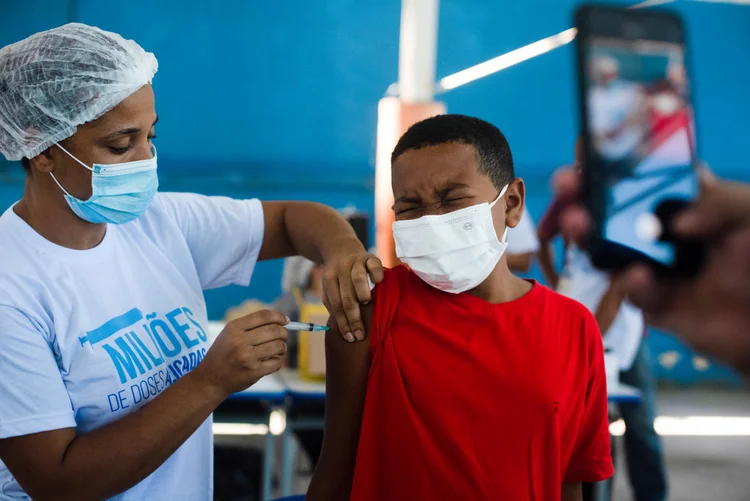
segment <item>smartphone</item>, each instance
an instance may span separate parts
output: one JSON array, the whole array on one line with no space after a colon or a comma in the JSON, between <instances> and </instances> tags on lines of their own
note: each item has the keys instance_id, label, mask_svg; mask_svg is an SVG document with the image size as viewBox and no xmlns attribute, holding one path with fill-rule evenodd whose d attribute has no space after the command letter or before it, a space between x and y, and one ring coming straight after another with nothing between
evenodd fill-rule
<instances>
[{"instance_id":1,"label":"smartphone","mask_svg":"<svg viewBox=\"0 0 750 501\"><path fill-rule=\"evenodd\" d=\"M676 15L663 11L597 6L582 6L576 11L575 22L577 28L576 53L578 70L581 124L584 158L581 167L583 182L583 201L592 214L595 228L587 247L595 266L608 270L621 269L635 262L647 263L660 275L689 276L698 270L703 258L703 249L698 243L677 239L670 229L674 216L697 198L699 191L697 171L695 130L686 57L687 53L683 24Z\"/></svg>"}]
</instances>

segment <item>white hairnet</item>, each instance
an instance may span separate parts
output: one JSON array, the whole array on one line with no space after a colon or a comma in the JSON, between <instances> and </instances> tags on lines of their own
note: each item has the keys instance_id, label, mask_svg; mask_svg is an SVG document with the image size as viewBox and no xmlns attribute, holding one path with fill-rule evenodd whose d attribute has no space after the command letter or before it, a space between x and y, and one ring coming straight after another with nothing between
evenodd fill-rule
<instances>
[{"instance_id":1,"label":"white hairnet","mask_svg":"<svg viewBox=\"0 0 750 501\"><path fill-rule=\"evenodd\" d=\"M282 278L282 292L289 293L295 289L304 289L308 284L311 271L315 265L314 263L301 256L295 256L286 259L284 266Z\"/></svg>"},{"instance_id":2,"label":"white hairnet","mask_svg":"<svg viewBox=\"0 0 750 501\"><path fill-rule=\"evenodd\" d=\"M116 106L133 93L150 82L157 70L158 64L154 55L143 50L138 44L119 35L79 23L71 23L48 31L37 33L26 39L0 49L0 151L9 161L35 157L55 143L72 136L79 125L95 120Z\"/></svg>"}]
</instances>

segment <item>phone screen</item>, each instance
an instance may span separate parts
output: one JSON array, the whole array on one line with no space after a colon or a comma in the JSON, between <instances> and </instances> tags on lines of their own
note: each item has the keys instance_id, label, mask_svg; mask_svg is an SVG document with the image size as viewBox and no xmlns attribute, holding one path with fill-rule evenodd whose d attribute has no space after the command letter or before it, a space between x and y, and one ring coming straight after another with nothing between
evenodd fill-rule
<instances>
[{"instance_id":1,"label":"phone screen","mask_svg":"<svg viewBox=\"0 0 750 501\"><path fill-rule=\"evenodd\" d=\"M604 215L600 234L605 239L643 254L667 267L675 262L675 247L664 238L665 223L674 212L698 195L698 181L694 167L695 149L693 114L688 93L688 83L684 63L684 45L677 43L646 40L627 40L620 38L592 37L584 52L586 60L586 86L587 126L600 182L603 187L602 204Z\"/></svg>"}]
</instances>

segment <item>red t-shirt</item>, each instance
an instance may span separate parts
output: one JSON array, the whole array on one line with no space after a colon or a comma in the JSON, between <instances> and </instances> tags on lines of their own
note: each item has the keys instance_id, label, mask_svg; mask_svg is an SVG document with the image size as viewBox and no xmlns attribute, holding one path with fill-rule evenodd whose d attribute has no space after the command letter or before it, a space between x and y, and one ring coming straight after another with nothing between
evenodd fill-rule
<instances>
[{"instance_id":1,"label":"red t-shirt","mask_svg":"<svg viewBox=\"0 0 750 501\"><path fill-rule=\"evenodd\" d=\"M446 500L559 501L562 483L598 481L612 476L602 342L595 320L585 307L534 282L531 292L512 302L492 305L467 293L454 295L442 292L427 285L404 265L387 271L385 278L376 288L370 341L371 364L351 498L355 501Z\"/></svg>"}]
</instances>

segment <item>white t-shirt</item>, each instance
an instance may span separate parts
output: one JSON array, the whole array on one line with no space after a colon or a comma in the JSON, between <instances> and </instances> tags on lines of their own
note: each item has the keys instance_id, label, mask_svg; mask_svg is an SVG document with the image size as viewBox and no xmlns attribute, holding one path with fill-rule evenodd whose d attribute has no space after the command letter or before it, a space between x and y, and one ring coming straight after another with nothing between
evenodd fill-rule
<instances>
[{"instance_id":1,"label":"white t-shirt","mask_svg":"<svg viewBox=\"0 0 750 501\"><path fill-rule=\"evenodd\" d=\"M591 262L588 254L574 245L569 245L566 252L565 265L559 281L558 292L578 301L588 308L592 313L596 311L603 296L609 287L611 279L607 273L595 268ZM642 312L626 300L621 305L618 313L610 327L604 335L604 346L612 351L617 358L620 371L625 371L631 367L644 333L644 321Z\"/></svg>"},{"instance_id":2,"label":"white t-shirt","mask_svg":"<svg viewBox=\"0 0 750 501\"><path fill-rule=\"evenodd\" d=\"M638 109L643 99L641 88L636 84L623 81L616 81L606 87L598 86L593 87L589 93L589 107L591 111L591 128L596 135L605 133L614 129L622 124L628 116ZM621 160L637 150L645 131L637 124L631 124L623 129L619 134L610 139L604 139L597 145L603 158L612 161Z\"/></svg>"},{"instance_id":3,"label":"white t-shirt","mask_svg":"<svg viewBox=\"0 0 750 501\"><path fill-rule=\"evenodd\" d=\"M0 218L0 439L75 426L78 432L84 434L137 410L201 361L208 347L206 332L207 316L202 290L233 284L248 285L263 241L263 211L260 201L161 192L143 217L124 225L108 225L104 240L96 247L82 252L58 246L41 237L10 208ZM137 485L113 500L213 500L213 458L212 425L210 417L163 465ZM0 461L0 500L29 499L6 467Z\"/></svg>"},{"instance_id":4,"label":"white t-shirt","mask_svg":"<svg viewBox=\"0 0 750 501\"><path fill-rule=\"evenodd\" d=\"M506 252L509 254L523 254L531 252L536 253L539 249L540 244L536 234L534 223L532 218L524 206L523 214L517 226L509 229L507 237L508 245Z\"/></svg>"}]
</instances>

